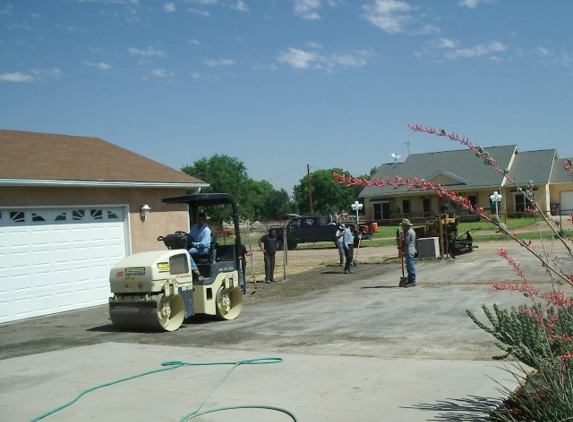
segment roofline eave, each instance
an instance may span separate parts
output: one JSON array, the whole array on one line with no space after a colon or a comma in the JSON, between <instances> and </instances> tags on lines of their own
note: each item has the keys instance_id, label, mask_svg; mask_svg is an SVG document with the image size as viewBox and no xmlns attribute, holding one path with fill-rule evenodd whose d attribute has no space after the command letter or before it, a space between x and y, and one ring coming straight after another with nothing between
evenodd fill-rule
<instances>
[{"instance_id":1,"label":"roofline eave","mask_svg":"<svg viewBox=\"0 0 573 422\"><path fill-rule=\"evenodd\" d=\"M146 182L124 181L106 181L58 180L30 179L0 179L0 186L25 187L89 187L112 188L183 188L187 189L206 188L210 186L208 183L202 182Z\"/></svg>"},{"instance_id":2,"label":"roofline eave","mask_svg":"<svg viewBox=\"0 0 573 422\"><path fill-rule=\"evenodd\" d=\"M416 195L421 194L428 193L437 195L437 193L431 189L414 188L414 189L399 188L397 189L393 189L388 192L373 193L361 196L366 198L375 197L388 197L403 196L408 194L412 194ZM459 185L457 186L445 186L448 191L458 192L477 191L481 191L487 189L499 190L505 187L496 185L467 186L465 185Z\"/></svg>"}]
</instances>

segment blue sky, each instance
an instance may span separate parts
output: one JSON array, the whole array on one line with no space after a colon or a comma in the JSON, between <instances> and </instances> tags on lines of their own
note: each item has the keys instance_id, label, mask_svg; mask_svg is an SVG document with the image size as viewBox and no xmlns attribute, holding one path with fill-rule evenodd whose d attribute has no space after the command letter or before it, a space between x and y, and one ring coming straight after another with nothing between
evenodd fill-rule
<instances>
[{"instance_id":1,"label":"blue sky","mask_svg":"<svg viewBox=\"0 0 573 422\"><path fill-rule=\"evenodd\" d=\"M7 129L98 137L177 169L214 154L226 154L244 162L251 179L267 181L288 191L304 177L309 164L311 171L339 167L357 176L391 160L394 151L404 160L408 154L464 148L447 140L410 132L408 122L445 129L468 137L473 143L484 146L516 144L523 150L555 148L561 157L573 157L573 2L548 0L215 0L0 0L0 128Z\"/></svg>"}]
</instances>

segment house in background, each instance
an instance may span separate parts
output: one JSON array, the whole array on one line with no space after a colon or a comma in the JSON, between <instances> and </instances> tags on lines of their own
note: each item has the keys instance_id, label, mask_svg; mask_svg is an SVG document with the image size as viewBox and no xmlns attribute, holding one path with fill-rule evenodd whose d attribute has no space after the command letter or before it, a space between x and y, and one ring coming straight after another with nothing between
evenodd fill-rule
<instances>
[{"instance_id":1,"label":"house in background","mask_svg":"<svg viewBox=\"0 0 573 422\"><path fill-rule=\"evenodd\" d=\"M186 194L189 189L198 191L209 184L186 174L124 149L98 138L59 135L6 130L0 130L0 323L103 304L107 302L109 295L109 269L124 257L132 253L163 248L156 237L180 230L189 230L189 219L186 205L165 205L160 202L165 197ZM151 211L145 218L140 215L145 204Z\"/></svg>"},{"instance_id":2,"label":"house in background","mask_svg":"<svg viewBox=\"0 0 573 422\"><path fill-rule=\"evenodd\" d=\"M495 204L490 203L490 196L496 191L503 196L498 204L500 214L509 215L524 213L528 204L526 199L509 180L515 180L521 188L527 188L531 181L534 198L547 215L568 214L573 211L573 181L570 174L563 166L564 159L559 159L555 149L520 152L516 145L490 147L485 149L497 162L500 168L509 172L507 177L497 172L469 149L452 151L412 154L404 162L385 164L379 167L374 177L385 181L387 177L393 180L398 176L404 179L417 177L431 182L435 185L443 185L449 190L469 199L473 203L495 214ZM365 216L367 220L380 221L407 218L422 218L447 213L456 213L462 218L470 218L468 211L453 203L449 198L441 197L432 191L425 191L418 189L410 190L406 187L400 187L396 189L392 186L370 186L364 188L359 195L364 198Z\"/></svg>"}]
</instances>

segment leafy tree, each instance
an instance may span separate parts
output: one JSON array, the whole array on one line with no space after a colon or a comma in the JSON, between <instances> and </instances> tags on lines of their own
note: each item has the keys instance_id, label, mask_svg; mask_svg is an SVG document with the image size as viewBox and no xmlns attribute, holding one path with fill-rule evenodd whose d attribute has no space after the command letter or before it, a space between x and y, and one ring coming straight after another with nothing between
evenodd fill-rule
<instances>
[{"instance_id":1,"label":"leafy tree","mask_svg":"<svg viewBox=\"0 0 573 422\"><path fill-rule=\"evenodd\" d=\"M294 203L291 202L288 193L283 189L279 190L274 190L270 192L266 199L265 204L264 213L261 214L261 218L277 218L277 216L294 212Z\"/></svg>"},{"instance_id":2,"label":"leafy tree","mask_svg":"<svg viewBox=\"0 0 573 422\"><path fill-rule=\"evenodd\" d=\"M181 169L185 173L209 183L210 187L203 190L205 192L224 192L233 195L237 203L240 217L246 220L251 220L276 218L280 214L292 212L293 206L286 191L282 189L277 192L268 181L255 181L248 177L245 165L236 158L225 155L216 154L209 158L203 158L196 161L191 165L187 165ZM211 208L209 218L218 223L231 217L229 210L214 211Z\"/></svg>"},{"instance_id":3,"label":"leafy tree","mask_svg":"<svg viewBox=\"0 0 573 422\"><path fill-rule=\"evenodd\" d=\"M342 169L336 168L327 170L319 170L315 171L310 174L310 181L312 196L312 210L314 215L322 215L336 213L349 210L351 204L359 198L362 187L346 187L332 181L332 172L345 173ZM294 187L294 201L300 214L310 214L310 209L308 187L308 178L305 177L300 180L300 184Z\"/></svg>"},{"instance_id":4,"label":"leafy tree","mask_svg":"<svg viewBox=\"0 0 573 422\"><path fill-rule=\"evenodd\" d=\"M250 193L249 197L250 207L249 219L254 220L259 220L265 218L270 214L267 209L267 202L274 189L270 183L266 181L256 181L252 180L250 183Z\"/></svg>"},{"instance_id":5,"label":"leafy tree","mask_svg":"<svg viewBox=\"0 0 573 422\"><path fill-rule=\"evenodd\" d=\"M184 166L182 169L183 172L202 180L210 184L210 188L205 188L202 192L223 192L231 194L237 202L239 209L239 213L243 213L243 205L249 203L248 196L248 188L251 180L248 176L245 165L236 158L225 155L216 154L209 158L202 158L196 161L191 165ZM218 211L210 210L210 218L217 222L222 222L230 217L230 210L224 210ZM248 204L245 210L248 214Z\"/></svg>"}]
</instances>

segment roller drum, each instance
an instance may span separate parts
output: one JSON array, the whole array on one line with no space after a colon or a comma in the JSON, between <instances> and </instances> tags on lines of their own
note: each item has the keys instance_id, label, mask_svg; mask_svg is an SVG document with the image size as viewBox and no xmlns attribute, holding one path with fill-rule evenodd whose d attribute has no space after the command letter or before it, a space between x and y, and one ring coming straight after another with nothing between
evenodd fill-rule
<instances>
[{"instance_id":1,"label":"roller drum","mask_svg":"<svg viewBox=\"0 0 573 422\"><path fill-rule=\"evenodd\" d=\"M130 330L153 331L175 331L181 326L185 318L185 308L183 300L180 295L176 295L169 297L160 294L150 298L153 300L123 300L119 301L113 300L109 302L110 310L110 317L113 324L119 328Z\"/></svg>"}]
</instances>

